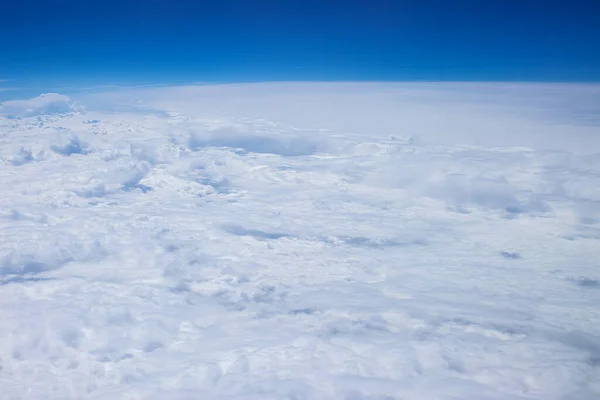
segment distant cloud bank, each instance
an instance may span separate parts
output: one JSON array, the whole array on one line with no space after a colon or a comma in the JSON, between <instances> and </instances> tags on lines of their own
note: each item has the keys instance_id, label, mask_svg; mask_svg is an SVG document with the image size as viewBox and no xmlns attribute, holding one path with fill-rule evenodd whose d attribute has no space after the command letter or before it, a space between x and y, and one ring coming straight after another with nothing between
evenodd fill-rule
<instances>
[{"instance_id":1,"label":"distant cloud bank","mask_svg":"<svg viewBox=\"0 0 600 400\"><path fill-rule=\"evenodd\" d=\"M67 96L55 93L47 93L28 100L13 100L0 103L0 115L10 118L29 117L48 114L67 113L75 110L75 106L69 97Z\"/></svg>"}]
</instances>

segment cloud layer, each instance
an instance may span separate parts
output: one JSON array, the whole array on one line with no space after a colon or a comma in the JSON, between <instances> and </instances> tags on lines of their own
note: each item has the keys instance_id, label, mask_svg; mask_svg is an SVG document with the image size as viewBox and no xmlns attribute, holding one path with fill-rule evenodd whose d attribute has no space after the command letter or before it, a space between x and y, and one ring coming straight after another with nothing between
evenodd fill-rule
<instances>
[{"instance_id":1,"label":"cloud layer","mask_svg":"<svg viewBox=\"0 0 600 400\"><path fill-rule=\"evenodd\" d=\"M600 132L584 103L597 95L597 86L430 84L285 84L144 88L71 96L87 108L75 108L65 95L44 95L28 101L4 102L0 122L0 317L0 386L7 398L282 399L484 398L489 399L596 399L600 394L600 342L598 249L600 242L600 156L596 145Z\"/></svg>"},{"instance_id":2,"label":"cloud layer","mask_svg":"<svg viewBox=\"0 0 600 400\"><path fill-rule=\"evenodd\" d=\"M11 100L0 103L0 115L9 118L16 118L31 117L43 115L68 113L74 110L74 106L70 98L64 95L53 93L47 93L28 100Z\"/></svg>"}]
</instances>

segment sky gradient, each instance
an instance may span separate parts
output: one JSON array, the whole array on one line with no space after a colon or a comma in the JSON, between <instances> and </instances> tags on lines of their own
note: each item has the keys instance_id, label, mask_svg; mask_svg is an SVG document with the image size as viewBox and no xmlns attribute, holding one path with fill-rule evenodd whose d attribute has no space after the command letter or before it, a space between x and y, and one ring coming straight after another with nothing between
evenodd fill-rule
<instances>
[{"instance_id":1,"label":"sky gradient","mask_svg":"<svg viewBox=\"0 0 600 400\"><path fill-rule=\"evenodd\" d=\"M0 54L0 79L12 80L16 85L55 84L69 85L263 81L286 80L422 80L529 81L600 81L600 5L593 1L407 1L270 1L221 0L217 1L108 0L102 2L25 0L17 2L3 2L0 14L0 32L4 40Z\"/></svg>"}]
</instances>

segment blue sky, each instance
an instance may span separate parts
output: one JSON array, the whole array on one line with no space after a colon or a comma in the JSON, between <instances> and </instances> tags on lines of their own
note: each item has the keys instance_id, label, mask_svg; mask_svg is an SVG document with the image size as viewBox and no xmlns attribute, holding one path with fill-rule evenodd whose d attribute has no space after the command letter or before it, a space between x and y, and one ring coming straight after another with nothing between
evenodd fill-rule
<instances>
[{"instance_id":1,"label":"blue sky","mask_svg":"<svg viewBox=\"0 0 600 400\"><path fill-rule=\"evenodd\" d=\"M63 84L67 85L205 82L269 81L274 80L419 80L600 81L600 1L460 1L425 0L415 1L355 0L339 1L232 0L194 1L181 0L59 1L3 0L0 15L0 31L3 41L0 51L0 79L12 80L14 85Z\"/></svg>"}]
</instances>

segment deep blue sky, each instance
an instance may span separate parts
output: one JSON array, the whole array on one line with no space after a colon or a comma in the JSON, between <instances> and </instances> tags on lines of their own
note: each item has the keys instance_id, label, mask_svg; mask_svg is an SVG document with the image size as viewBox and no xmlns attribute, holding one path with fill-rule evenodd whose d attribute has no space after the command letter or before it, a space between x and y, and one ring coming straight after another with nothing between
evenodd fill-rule
<instances>
[{"instance_id":1,"label":"deep blue sky","mask_svg":"<svg viewBox=\"0 0 600 400\"><path fill-rule=\"evenodd\" d=\"M600 81L600 0L577 1L525 0L418 0L304 1L268 0L146 0L62 1L0 0L0 79L12 79L16 84L55 83L79 85L106 83L170 83L195 81L222 82L280 80L447 80Z\"/></svg>"}]
</instances>

